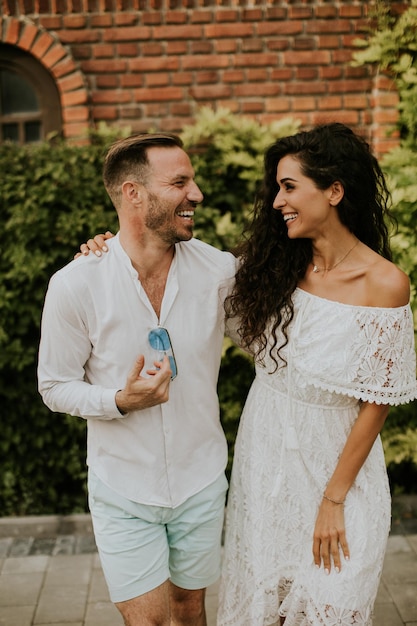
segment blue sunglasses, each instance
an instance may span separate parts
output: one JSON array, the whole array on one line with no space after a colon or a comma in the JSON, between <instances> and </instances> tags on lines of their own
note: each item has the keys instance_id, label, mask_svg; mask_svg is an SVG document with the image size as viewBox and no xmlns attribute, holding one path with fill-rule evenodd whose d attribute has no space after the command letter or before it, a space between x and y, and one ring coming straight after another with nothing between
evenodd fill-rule
<instances>
[{"instance_id":1,"label":"blue sunglasses","mask_svg":"<svg viewBox=\"0 0 417 626\"><path fill-rule=\"evenodd\" d=\"M149 332L148 339L150 346L155 350L160 353L159 358L163 358L164 355L167 355L169 359L171 372L171 381L177 376L177 367L175 357L174 355L170 338L168 331L162 327L157 327Z\"/></svg>"}]
</instances>

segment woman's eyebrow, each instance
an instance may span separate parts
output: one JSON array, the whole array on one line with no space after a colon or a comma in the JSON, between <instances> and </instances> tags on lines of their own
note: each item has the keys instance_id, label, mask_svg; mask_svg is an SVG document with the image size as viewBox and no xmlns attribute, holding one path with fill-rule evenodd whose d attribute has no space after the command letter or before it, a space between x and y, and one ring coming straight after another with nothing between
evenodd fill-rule
<instances>
[{"instance_id":1,"label":"woman's eyebrow","mask_svg":"<svg viewBox=\"0 0 417 626\"><path fill-rule=\"evenodd\" d=\"M292 178L290 177L286 177L284 178L279 181L277 181L281 184L289 181L293 182L297 182L297 179Z\"/></svg>"}]
</instances>

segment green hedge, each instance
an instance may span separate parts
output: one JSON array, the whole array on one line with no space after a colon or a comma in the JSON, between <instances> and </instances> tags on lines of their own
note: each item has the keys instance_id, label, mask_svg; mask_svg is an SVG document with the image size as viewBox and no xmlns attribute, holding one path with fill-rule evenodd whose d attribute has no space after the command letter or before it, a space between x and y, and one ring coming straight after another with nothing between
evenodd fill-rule
<instances>
[{"instance_id":1,"label":"green hedge","mask_svg":"<svg viewBox=\"0 0 417 626\"><path fill-rule=\"evenodd\" d=\"M354 54L353 64L358 65L371 64L391 75L395 83L399 97L399 121L394 130L398 130L400 135L399 146L388 153L381 161L392 195L394 210L399 226L398 233L393 237L392 242L396 261L409 276L411 281L411 301L414 313L415 327L417 327L417 121L417 0L412 0L411 4L399 14L389 2L378 2L374 8L374 24L367 39L356 42L360 50ZM382 434L388 468L392 485L397 492L415 492L417 488L417 402L392 410Z\"/></svg>"},{"instance_id":2,"label":"green hedge","mask_svg":"<svg viewBox=\"0 0 417 626\"><path fill-rule=\"evenodd\" d=\"M0 144L0 394L2 435L0 439L0 515L61 514L86 511L85 423L82 419L49 412L37 392L36 370L40 320L47 283L54 272L71 260L80 243L95 233L117 228L116 214L102 186L101 169L104 149L115 137L106 132L96 134L90 146L77 147L58 142L20 147L13 144ZM265 148L277 137L297 131L298 124L291 120L264 127L221 110L216 113L203 108L195 125L184 129L183 140L192 157L198 181L205 194L204 206L197 213L195 233L202 239L224 249L234 245L249 211L262 168L262 156ZM235 435L241 410L253 376L253 364L242 351L225 339L219 386L222 420L230 446L229 471L231 463ZM397 437L404 433L404 420L413 433L417 432L417 421L393 411L391 433ZM400 438L394 442L397 455L393 462L396 469L409 460L398 452L406 448ZM395 490L404 491L410 490L402 477Z\"/></svg>"},{"instance_id":3,"label":"green hedge","mask_svg":"<svg viewBox=\"0 0 417 626\"><path fill-rule=\"evenodd\" d=\"M79 512L85 510L85 424L83 420L51 413L43 404L37 392L36 369L40 319L46 287L51 274L69 261L81 242L93 233L116 225L115 214L102 187L100 175L103 146L94 145L87 148L77 148L60 143L24 147L8 144L0 144L0 200L1 222L0 255L0 394L2 435L0 439L0 512L5 515Z\"/></svg>"}]
</instances>

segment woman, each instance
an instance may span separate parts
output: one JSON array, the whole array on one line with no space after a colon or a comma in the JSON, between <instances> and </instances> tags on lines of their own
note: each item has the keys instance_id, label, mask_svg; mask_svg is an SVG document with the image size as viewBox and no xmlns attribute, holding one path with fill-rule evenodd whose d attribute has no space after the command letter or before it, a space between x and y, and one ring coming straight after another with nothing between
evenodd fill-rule
<instances>
[{"instance_id":1,"label":"woman","mask_svg":"<svg viewBox=\"0 0 417 626\"><path fill-rule=\"evenodd\" d=\"M218 626L336 626L370 626L390 524L390 495L380 435L389 407L416 398L414 338L408 277L391 262L386 223L388 193L380 167L364 141L343 125L334 123L279 140L266 152L264 186L245 240L237 251L242 261L227 308L228 318L239 319L240 343L254 354L257 373L244 409L237 438L228 507L223 578L220 587Z\"/></svg>"}]
</instances>

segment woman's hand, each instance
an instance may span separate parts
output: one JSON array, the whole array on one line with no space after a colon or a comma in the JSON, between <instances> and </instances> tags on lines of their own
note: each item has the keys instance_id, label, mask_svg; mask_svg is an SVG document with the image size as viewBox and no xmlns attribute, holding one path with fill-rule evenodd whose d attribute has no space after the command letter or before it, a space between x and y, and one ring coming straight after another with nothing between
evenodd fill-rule
<instances>
[{"instance_id":1,"label":"woman's hand","mask_svg":"<svg viewBox=\"0 0 417 626\"><path fill-rule=\"evenodd\" d=\"M353 425L337 464L335 470L326 487L326 494L321 503L318 513L314 532L313 545L314 561L317 567L323 566L326 572L330 573L332 563L337 572L341 570L341 553L348 561L350 554L345 532L344 509L343 501L354 482L358 473L368 456L376 439L382 428L389 411L389 406L366 402L362 402L358 416Z\"/></svg>"},{"instance_id":2,"label":"woman's hand","mask_svg":"<svg viewBox=\"0 0 417 626\"><path fill-rule=\"evenodd\" d=\"M88 240L87 242L80 245L80 251L74 255L74 259L78 258L79 256L83 255L87 256L91 250L95 255L99 257L102 255L102 252L107 252L108 249L105 243L106 240L111 238L115 235L109 231L105 231L107 232L103 234L98 234Z\"/></svg>"},{"instance_id":3,"label":"woman's hand","mask_svg":"<svg viewBox=\"0 0 417 626\"><path fill-rule=\"evenodd\" d=\"M313 542L313 551L314 561L317 567L321 567L322 563L326 573L329 574L331 570L332 562L336 572L341 571L341 553L347 561L350 555L345 533L344 508L344 504L336 504L328 500L323 499L320 506L316 521Z\"/></svg>"}]
</instances>

